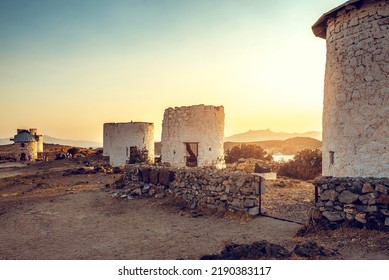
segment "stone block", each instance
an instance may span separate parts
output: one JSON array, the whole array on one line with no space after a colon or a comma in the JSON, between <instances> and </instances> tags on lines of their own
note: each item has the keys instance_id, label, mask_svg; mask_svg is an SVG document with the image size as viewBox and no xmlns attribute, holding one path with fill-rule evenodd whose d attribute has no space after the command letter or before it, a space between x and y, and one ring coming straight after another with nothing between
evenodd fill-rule
<instances>
[{"instance_id":1,"label":"stone block","mask_svg":"<svg viewBox=\"0 0 389 280\"><path fill-rule=\"evenodd\" d=\"M336 211L325 211L321 214L325 217L330 221L333 222L341 221L344 220L345 216L346 215L342 212Z\"/></svg>"},{"instance_id":2,"label":"stone block","mask_svg":"<svg viewBox=\"0 0 389 280\"><path fill-rule=\"evenodd\" d=\"M365 193L369 193L374 191L374 189L371 185L370 183L364 183L362 187L362 191L360 192Z\"/></svg>"},{"instance_id":3,"label":"stone block","mask_svg":"<svg viewBox=\"0 0 389 280\"><path fill-rule=\"evenodd\" d=\"M364 224L367 222L366 217L366 213L357 213L355 216L355 220L356 220Z\"/></svg>"},{"instance_id":4,"label":"stone block","mask_svg":"<svg viewBox=\"0 0 389 280\"><path fill-rule=\"evenodd\" d=\"M377 203L384 204L389 204L389 195L381 194L377 199Z\"/></svg>"},{"instance_id":5,"label":"stone block","mask_svg":"<svg viewBox=\"0 0 389 280\"><path fill-rule=\"evenodd\" d=\"M376 191L383 194L388 194L389 187L383 186L385 185L377 184L375 188Z\"/></svg>"},{"instance_id":6,"label":"stone block","mask_svg":"<svg viewBox=\"0 0 389 280\"><path fill-rule=\"evenodd\" d=\"M345 190L338 196L338 200L343 203L350 204L358 200L359 196L358 194L355 194L347 190Z\"/></svg>"},{"instance_id":7,"label":"stone block","mask_svg":"<svg viewBox=\"0 0 389 280\"><path fill-rule=\"evenodd\" d=\"M378 206L372 205L356 205L356 209L361 212L377 212L378 210Z\"/></svg>"},{"instance_id":8,"label":"stone block","mask_svg":"<svg viewBox=\"0 0 389 280\"><path fill-rule=\"evenodd\" d=\"M247 181L243 178L239 178L236 182L236 186L239 188L243 187L243 186L246 182Z\"/></svg>"},{"instance_id":9,"label":"stone block","mask_svg":"<svg viewBox=\"0 0 389 280\"><path fill-rule=\"evenodd\" d=\"M242 203L241 200L237 199L233 199L232 203L231 201L231 206L238 208L241 208L242 207Z\"/></svg>"},{"instance_id":10,"label":"stone block","mask_svg":"<svg viewBox=\"0 0 389 280\"><path fill-rule=\"evenodd\" d=\"M345 204L344 206L344 210L342 210L346 213L355 214L357 213L356 206L352 204Z\"/></svg>"},{"instance_id":11,"label":"stone block","mask_svg":"<svg viewBox=\"0 0 389 280\"><path fill-rule=\"evenodd\" d=\"M248 208L251 207L253 207L255 204L256 200L252 199L245 199L244 201L244 205L243 203L244 207Z\"/></svg>"},{"instance_id":12,"label":"stone block","mask_svg":"<svg viewBox=\"0 0 389 280\"><path fill-rule=\"evenodd\" d=\"M325 203L326 208L327 207L331 207L334 206L333 201L329 200Z\"/></svg>"},{"instance_id":13,"label":"stone block","mask_svg":"<svg viewBox=\"0 0 389 280\"><path fill-rule=\"evenodd\" d=\"M150 183L150 174L151 168L144 167L140 167L139 169L140 175L140 180L146 183Z\"/></svg>"},{"instance_id":14,"label":"stone block","mask_svg":"<svg viewBox=\"0 0 389 280\"><path fill-rule=\"evenodd\" d=\"M159 174L159 184L166 185L164 186L169 186L170 183L174 180L175 176L173 171L166 169L160 169Z\"/></svg>"},{"instance_id":15,"label":"stone block","mask_svg":"<svg viewBox=\"0 0 389 280\"><path fill-rule=\"evenodd\" d=\"M320 199L326 201L326 200L330 200L333 201L337 199L339 195L339 193L334 190L326 190L321 194L320 195Z\"/></svg>"},{"instance_id":16,"label":"stone block","mask_svg":"<svg viewBox=\"0 0 389 280\"><path fill-rule=\"evenodd\" d=\"M253 188L252 190L251 186L245 186L240 188L240 192L244 195L249 195L253 193Z\"/></svg>"},{"instance_id":17,"label":"stone block","mask_svg":"<svg viewBox=\"0 0 389 280\"><path fill-rule=\"evenodd\" d=\"M259 214L259 207L253 207L249 209L249 214L254 216Z\"/></svg>"},{"instance_id":18,"label":"stone block","mask_svg":"<svg viewBox=\"0 0 389 280\"><path fill-rule=\"evenodd\" d=\"M359 200L362 201L363 204L373 204L377 203L378 193L374 192L370 192L372 193L369 193L362 195L359 196Z\"/></svg>"},{"instance_id":19,"label":"stone block","mask_svg":"<svg viewBox=\"0 0 389 280\"><path fill-rule=\"evenodd\" d=\"M157 185L159 181L159 170L157 169L152 169L149 174L149 180L151 184Z\"/></svg>"},{"instance_id":20,"label":"stone block","mask_svg":"<svg viewBox=\"0 0 389 280\"><path fill-rule=\"evenodd\" d=\"M350 221L354 220L355 219L355 215L350 213L346 213L346 214L345 218Z\"/></svg>"}]
</instances>

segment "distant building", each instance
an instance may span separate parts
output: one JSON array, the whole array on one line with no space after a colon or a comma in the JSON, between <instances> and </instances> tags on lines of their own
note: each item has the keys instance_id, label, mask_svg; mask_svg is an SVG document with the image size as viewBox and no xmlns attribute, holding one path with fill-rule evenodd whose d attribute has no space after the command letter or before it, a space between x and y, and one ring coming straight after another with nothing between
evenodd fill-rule
<instances>
[{"instance_id":1,"label":"distant building","mask_svg":"<svg viewBox=\"0 0 389 280\"><path fill-rule=\"evenodd\" d=\"M223 106L214 106L196 105L194 106L169 108L165 110L162 127L161 148L161 157L162 162L170 163L173 166L179 167L214 166L219 168L224 166L224 151L223 147L224 135L224 110Z\"/></svg>"},{"instance_id":2,"label":"distant building","mask_svg":"<svg viewBox=\"0 0 389 280\"><path fill-rule=\"evenodd\" d=\"M118 166L126 164L126 161L130 159L131 153L137 148L138 150L147 149L149 161L154 163L154 124L145 122L129 122L125 123L105 123L103 127L103 156L109 156L110 164L113 166Z\"/></svg>"},{"instance_id":3,"label":"distant building","mask_svg":"<svg viewBox=\"0 0 389 280\"><path fill-rule=\"evenodd\" d=\"M17 129L17 134L10 140L15 142L16 149L15 150L15 156L18 161L33 161L38 158L38 154L43 152L43 135L37 135L37 129L33 128L28 130L24 129Z\"/></svg>"},{"instance_id":4,"label":"distant building","mask_svg":"<svg viewBox=\"0 0 389 280\"><path fill-rule=\"evenodd\" d=\"M389 0L351 0L333 9L319 18L312 28L315 35L326 40L327 50L324 91L323 128L323 176L346 177L389 177L389 24Z\"/></svg>"}]
</instances>

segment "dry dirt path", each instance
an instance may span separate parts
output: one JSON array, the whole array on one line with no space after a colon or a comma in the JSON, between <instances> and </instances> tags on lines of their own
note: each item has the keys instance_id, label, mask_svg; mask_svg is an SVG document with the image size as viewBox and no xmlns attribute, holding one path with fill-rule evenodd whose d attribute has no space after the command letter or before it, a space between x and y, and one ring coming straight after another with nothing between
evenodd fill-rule
<instances>
[{"instance_id":1,"label":"dry dirt path","mask_svg":"<svg viewBox=\"0 0 389 280\"><path fill-rule=\"evenodd\" d=\"M141 199L129 200L112 198L110 192L106 192L106 184L110 184L117 180L120 175L103 173L63 176L63 172L68 169L77 169L83 166L83 162L76 159L63 161L41 162L21 167L4 165L0 170L0 259L166 259L197 259L204 255L219 253L228 242L249 243L263 240L282 245L291 251L298 242L314 241L326 248L338 250L340 254L333 257L322 257L326 259L389 259L389 233L357 229L321 230L309 231L299 238L295 235L302 225L265 217L258 217L242 224L239 219L224 218L210 215L194 218L187 212L180 211L179 207L166 203L166 199ZM309 210L313 205L313 189L311 183L292 180L281 179L268 184L262 201L268 215L302 223L307 222Z\"/></svg>"},{"instance_id":2,"label":"dry dirt path","mask_svg":"<svg viewBox=\"0 0 389 280\"><path fill-rule=\"evenodd\" d=\"M46 200L23 203L0 215L0 223L2 227L0 234L0 259L197 259L204 255L220 252L227 242L248 243L263 239L280 244L286 244L299 228L298 224L285 222L262 217L256 218L244 224L240 224L238 220L232 220L211 216L192 218L170 209L160 207L161 201L154 199L123 201L111 198L106 192L97 190L70 194Z\"/></svg>"}]
</instances>

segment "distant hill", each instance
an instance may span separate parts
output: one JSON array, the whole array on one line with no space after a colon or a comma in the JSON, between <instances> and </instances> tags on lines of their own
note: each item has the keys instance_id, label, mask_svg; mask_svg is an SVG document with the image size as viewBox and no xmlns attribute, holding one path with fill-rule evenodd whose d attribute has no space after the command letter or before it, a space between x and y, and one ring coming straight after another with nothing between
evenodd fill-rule
<instances>
[{"instance_id":1,"label":"distant hill","mask_svg":"<svg viewBox=\"0 0 389 280\"><path fill-rule=\"evenodd\" d=\"M69 146L78 147L82 147L87 148L92 147L94 148L103 146L102 143L92 141L78 140L73 140L61 139L52 137L45 135L43 135L43 139L44 143L57 144Z\"/></svg>"},{"instance_id":2,"label":"distant hill","mask_svg":"<svg viewBox=\"0 0 389 280\"><path fill-rule=\"evenodd\" d=\"M224 150L226 151L234 146L239 145L243 143L248 144L253 144L261 146L267 153L281 153L285 155L293 155L302 150L307 149L320 149L322 145L322 141L308 137L295 137L290 139L282 140L270 140L266 141L244 142L224 142Z\"/></svg>"},{"instance_id":3,"label":"distant hill","mask_svg":"<svg viewBox=\"0 0 389 280\"><path fill-rule=\"evenodd\" d=\"M10 141L11 136L10 138L6 138L0 139L0 145L8 145L13 143L14 142Z\"/></svg>"},{"instance_id":4,"label":"distant hill","mask_svg":"<svg viewBox=\"0 0 389 280\"><path fill-rule=\"evenodd\" d=\"M102 143L92 141L78 140L70 140L62 139L51 137L47 135L43 135L43 139L44 143L51 144L56 144L68 146L79 147L85 148L94 147L92 148L102 147ZM8 139L13 137L11 137L10 138L6 138L0 139L0 145L6 145L14 143Z\"/></svg>"},{"instance_id":5,"label":"distant hill","mask_svg":"<svg viewBox=\"0 0 389 280\"><path fill-rule=\"evenodd\" d=\"M320 140L322 136L320 132L315 132L315 131L303 133L294 133L278 132L274 132L269 129L264 130L250 130L246 132L238 134L233 135L225 138L225 142L254 142L258 141L277 140L284 140L296 137L308 137Z\"/></svg>"},{"instance_id":6,"label":"distant hill","mask_svg":"<svg viewBox=\"0 0 389 280\"><path fill-rule=\"evenodd\" d=\"M281 153L285 155L293 155L302 150L307 149L320 149L322 145L322 141L308 137L295 137L290 139L282 140L269 140L265 141L243 142L224 142L224 151L226 151L234 146L239 145L243 143L248 144L253 144L261 146L266 152L271 153ZM161 142L155 142L154 149L156 150L154 151L156 155L160 155L161 151Z\"/></svg>"}]
</instances>

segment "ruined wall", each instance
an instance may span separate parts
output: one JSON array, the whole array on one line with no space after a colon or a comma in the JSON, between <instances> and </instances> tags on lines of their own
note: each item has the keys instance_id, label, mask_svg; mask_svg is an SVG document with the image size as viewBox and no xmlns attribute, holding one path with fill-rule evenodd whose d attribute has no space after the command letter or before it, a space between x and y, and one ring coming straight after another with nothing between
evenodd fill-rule
<instances>
[{"instance_id":1,"label":"ruined wall","mask_svg":"<svg viewBox=\"0 0 389 280\"><path fill-rule=\"evenodd\" d=\"M389 6L387 0L379 1L360 1L357 7L338 10L336 15L328 19L326 32L327 50L323 118L323 176L334 176L338 177L357 176L389 177L389 149L388 145L389 137L389 39Z\"/></svg>"},{"instance_id":2,"label":"ruined wall","mask_svg":"<svg viewBox=\"0 0 389 280\"><path fill-rule=\"evenodd\" d=\"M358 177L352 178L344 178L322 177L315 180L314 184L317 191L316 213L312 217L314 221L320 224L335 228L340 225L348 225L358 227L364 227L370 229L389 230L389 178L383 178L379 179Z\"/></svg>"},{"instance_id":3,"label":"ruined wall","mask_svg":"<svg viewBox=\"0 0 389 280\"><path fill-rule=\"evenodd\" d=\"M117 166L124 165L129 158L131 147L137 147L138 149L147 148L150 162L154 162L154 127L153 123L137 122L131 122L129 123L105 123L103 129L104 136L103 137L103 155L109 156L111 166Z\"/></svg>"},{"instance_id":4,"label":"ruined wall","mask_svg":"<svg viewBox=\"0 0 389 280\"><path fill-rule=\"evenodd\" d=\"M144 194L155 195L156 189L168 193L172 193L182 198L190 203L193 208L202 205L212 208L216 208L234 211L243 211L253 215L259 214L260 210L259 194L264 192L264 182L260 176L238 172L231 172L216 170L197 168L184 169L172 168L165 168L153 166L148 166L126 165L125 170L124 177L127 184L131 184L131 182L141 182L124 195L118 193L117 196L122 196L126 198L126 194L131 196Z\"/></svg>"},{"instance_id":5,"label":"ruined wall","mask_svg":"<svg viewBox=\"0 0 389 280\"><path fill-rule=\"evenodd\" d=\"M198 143L198 147L197 166L209 166L213 165L220 168L224 165L224 152L223 148L224 134L224 110L223 106L213 106L197 105L195 106L169 108L165 110L162 127L162 144L161 153L163 162L169 162L172 166L181 167L186 166L187 154L186 148L184 143Z\"/></svg>"}]
</instances>

